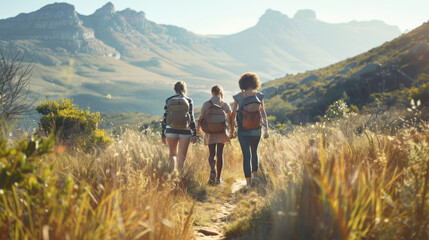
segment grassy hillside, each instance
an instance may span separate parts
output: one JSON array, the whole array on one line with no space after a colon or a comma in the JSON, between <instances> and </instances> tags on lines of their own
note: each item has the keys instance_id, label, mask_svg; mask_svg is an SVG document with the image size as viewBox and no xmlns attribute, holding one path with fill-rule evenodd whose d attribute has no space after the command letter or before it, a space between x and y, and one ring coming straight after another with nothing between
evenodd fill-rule
<instances>
[{"instance_id":1,"label":"grassy hillside","mask_svg":"<svg viewBox=\"0 0 429 240\"><path fill-rule=\"evenodd\" d=\"M190 95L198 105L210 97L209 90L215 82L210 78L189 77L189 74L171 69L169 76L161 72L159 74L119 59L107 57L79 53L75 54L56 54L52 58L60 64L56 66L48 66L35 62L31 83L31 96L42 100L46 97L57 100L65 97L72 98L76 104L84 108L89 107L94 111L99 111L105 113L119 113L142 112L159 115L163 113L164 99L174 94L173 87L176 80L184 80L188 83ZM228 81L237 77L223 77L224 81L218 81L224 86L235 89L237 85L235 81Z\"/></svg>"},{"instance_id":2,"label":"grassy hillside","mask_svg":"<svg viewBox=\"0 0 429 240\"><path fill-rule=\"evenodd\" d=\"M146 127L150 126L154 126L154 122L159 122L163 119L162 118L161 116L152 115L144 113L119 113L107 114L103 113L105 114L101 114L101 118L105 121L102 125L101 123L101 128L110 128L114 127L127 125L132 126Z\"/></svg>"},{"instance_id":3,"label":"grassy hillside","mask_svg":"<svg viewBox=\"0 0 429 240\"><path fill-rule=\"evenodd\" d=\"M354 105L361 110L376 109L408 105L411 99L421 99L423 104L427 106L429 102L429 23L425 23L418 28L391 41L360 55L318 70L288 76L265 83L262 87L268 98L266 102L268 113L275 116L279 122L289 121L296 123L314 121L319 117L324 115L329 106L339 99L343 99L350 105Z\"/></svg>"},{"instance_id":4,"label":"grassy hillside","mask_svg":"<svg viewBox=\"0 0 429 240\"><path fill-rule=\"evenodd\" d=\"M51 141L25 140L14 143L4 140L0 141L0 180L0 239L32 239L81 239L85 238L100 239L203 239L207 238L272 239L334 239L426 239L428 235L429 207L427 200L429 196L429 124L421 120L419 108L398 117L349 114L346 118L324 124L296 128L286 136L273 132L269 139L261 141L259 177L262 183L246 192L239 183L243 181L242 162L238 140L234 139L225 149L224 185L208 186L209 167L207 162L208 148L201 144L191 145L185 165L185 171L180 175L168 166L168 147L161 143L159 134L149 131L127 131L115 137L115 142L106 149L91 154L81 152L77 149L66 149L60 144L53 146ZM355 131L368 121L364 129ZM398 124L385 124L393 120Z\"/></svg>"}]
</instances>

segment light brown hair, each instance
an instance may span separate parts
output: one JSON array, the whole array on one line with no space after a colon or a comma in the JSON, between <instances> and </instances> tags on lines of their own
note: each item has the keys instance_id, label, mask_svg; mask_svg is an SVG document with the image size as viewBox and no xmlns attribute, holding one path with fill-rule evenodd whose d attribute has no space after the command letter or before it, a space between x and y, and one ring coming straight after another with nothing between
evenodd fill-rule
<instances>
[{"instance_id":1,"label":"light brown hair","mask_svg":"<svg viewBox=\"0 0 429 240\"><path fill-rule=\"evenodd\" d=\"M174 85L174 89L176 93L181 94L179 93L186 94L187 89L186 88L186 83L183 81L179 81Z\"/></svg>"},{"instance_id":2,"label":"light brown hair","mask_svg":"<svg viewBox=\"0 0 429 240\"><path fill-rule=\"evenodd\" d=\"M261 84L261 83L258 76L257 77L256 73L251 72L247 72L247 73L242 74L239 80L239 86L241 90L246 90L250 88L253 90L256 90L260 88Z\"/></svg>"},{"instance_id":3,"label":"light brown hair","mask_svg":"<svg viewBox=\"0 0 429 240\"><path fill-rule=\"evenodd\" d=\"M223 89L220 85L216 85L212 87L211 92L217 96L219 95L221 98L222 100L224 96L223 93Z\"/></svg>"}]
</instances>

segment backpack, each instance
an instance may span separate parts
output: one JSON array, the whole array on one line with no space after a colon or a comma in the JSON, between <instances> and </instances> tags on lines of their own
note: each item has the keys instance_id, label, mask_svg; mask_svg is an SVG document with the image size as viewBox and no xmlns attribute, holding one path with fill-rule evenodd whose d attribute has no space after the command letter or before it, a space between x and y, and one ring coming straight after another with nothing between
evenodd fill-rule
<instances>
[{"instance_id":1,"label":"backpack","mask_svg":"<svg viewBox=\"0 0 429 240\"><path fill-rule=\"evenodd\" d=\"M210 106L207 110L204 115L204 117L201 122L201 126L202 130L206 133L224 133L226 128L226 114L222 107L222 101L220 106L209 101L210 105Z\"/></svg>"},{"instance_id":2,"label":"backpack","mask_svg":"<svg viewBox=\"0 0 429 240\"><path fill-rule=\"evenodd\" d=\"M257 96L257 94L250 96L245 97L244 93L242 93L244 98L243 101L241 108L241 123L243 128L247 130L253 129L257 129L261 127L261 117L262 103Z\"/></svg>"},{"instance_id":3,"label":"backpack","mask_svg":"<svg viewBox=\"0 0 429 240\"><path fill-rule=\"evenodd\" d=\"M190 124L190 120L189 109L190 108L188 100L182 95L180 95L172 98L167 101L167 115L166 122L171 128L181 130L186 129L188 128Z\"/></svg>"}]
</instances>

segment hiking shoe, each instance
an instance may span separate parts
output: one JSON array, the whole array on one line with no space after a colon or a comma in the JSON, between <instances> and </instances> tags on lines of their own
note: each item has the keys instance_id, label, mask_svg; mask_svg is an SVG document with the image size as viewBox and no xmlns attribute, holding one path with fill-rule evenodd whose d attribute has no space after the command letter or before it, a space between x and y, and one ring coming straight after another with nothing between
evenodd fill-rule
<instances>
[{"instance_id":1,"label":"hiking shoe","mask_svg":"<svg viewBox=\"0 0 429 240\"><path fill-rule=\"evenodd\" d=\"M216 178L216 185L219 185L224 183L223 179L221 178Z\"/></svg>"},{"instance_id":2,"label":"hiking shoe","mask_svg":"<svg viewBox=\"0 0 429 240\"><path fill-rule=\"evenodd\" d=\"M216 184L216 173L215 169L211 169L209 181L209 184Z\"/></svg>"},{"instance_id":3,"label":"hiking shoe","mask_svg":"<svg viewBox=\"0 0 429 240\"><path fill-rule=\"evenodd\" d=\"M244 187L244 191L245 189L246 191L252 188L252 186L251 185L247 185Z\"/></svg>"},{"instance_id":4,"label":"hiking shoe","mask_svg":"<svg viewBox=\"0 0 429 240\"><path fill-rule=\"evenodd\" d=\"M252 178L252 182L251 180L253 186L255 186L259 184L260 182L259 178L255 176L255 177Z\"/></svg>"}]
</instances>

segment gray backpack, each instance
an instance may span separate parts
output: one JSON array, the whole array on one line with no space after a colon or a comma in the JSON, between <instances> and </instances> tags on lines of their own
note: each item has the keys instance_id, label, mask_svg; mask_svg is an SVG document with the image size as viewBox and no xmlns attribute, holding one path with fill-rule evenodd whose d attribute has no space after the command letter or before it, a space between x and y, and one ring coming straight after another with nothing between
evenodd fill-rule
<instances>
[{"instance_id":1,"label":"gray backpack","mask_svg":"<svg viewBox=\"0 0 429 240\"><path fill-rule=\"evenodd\" d=\"M222 107L222 103L221 101L221 105L214 104L210 101L209 100L210 106L207 110L204 115L204 117L201 122L201 126L202 130L206 133L224 133L226 128L226 114Z\"/></svg>"},{"instance_id":2,"label":"gray backpack","mask_svg":"<svg viewBox=\"0 0 429 240\"><path fill-rule=\"evenodd\" d=\"M188 100L182 95L179 95L168 100L167 105L167 115L166 122L171 128L181 130L186 129L188 128L190 124L190 120L189 109L190 108Z\"/></svg>"}]
</instances>

